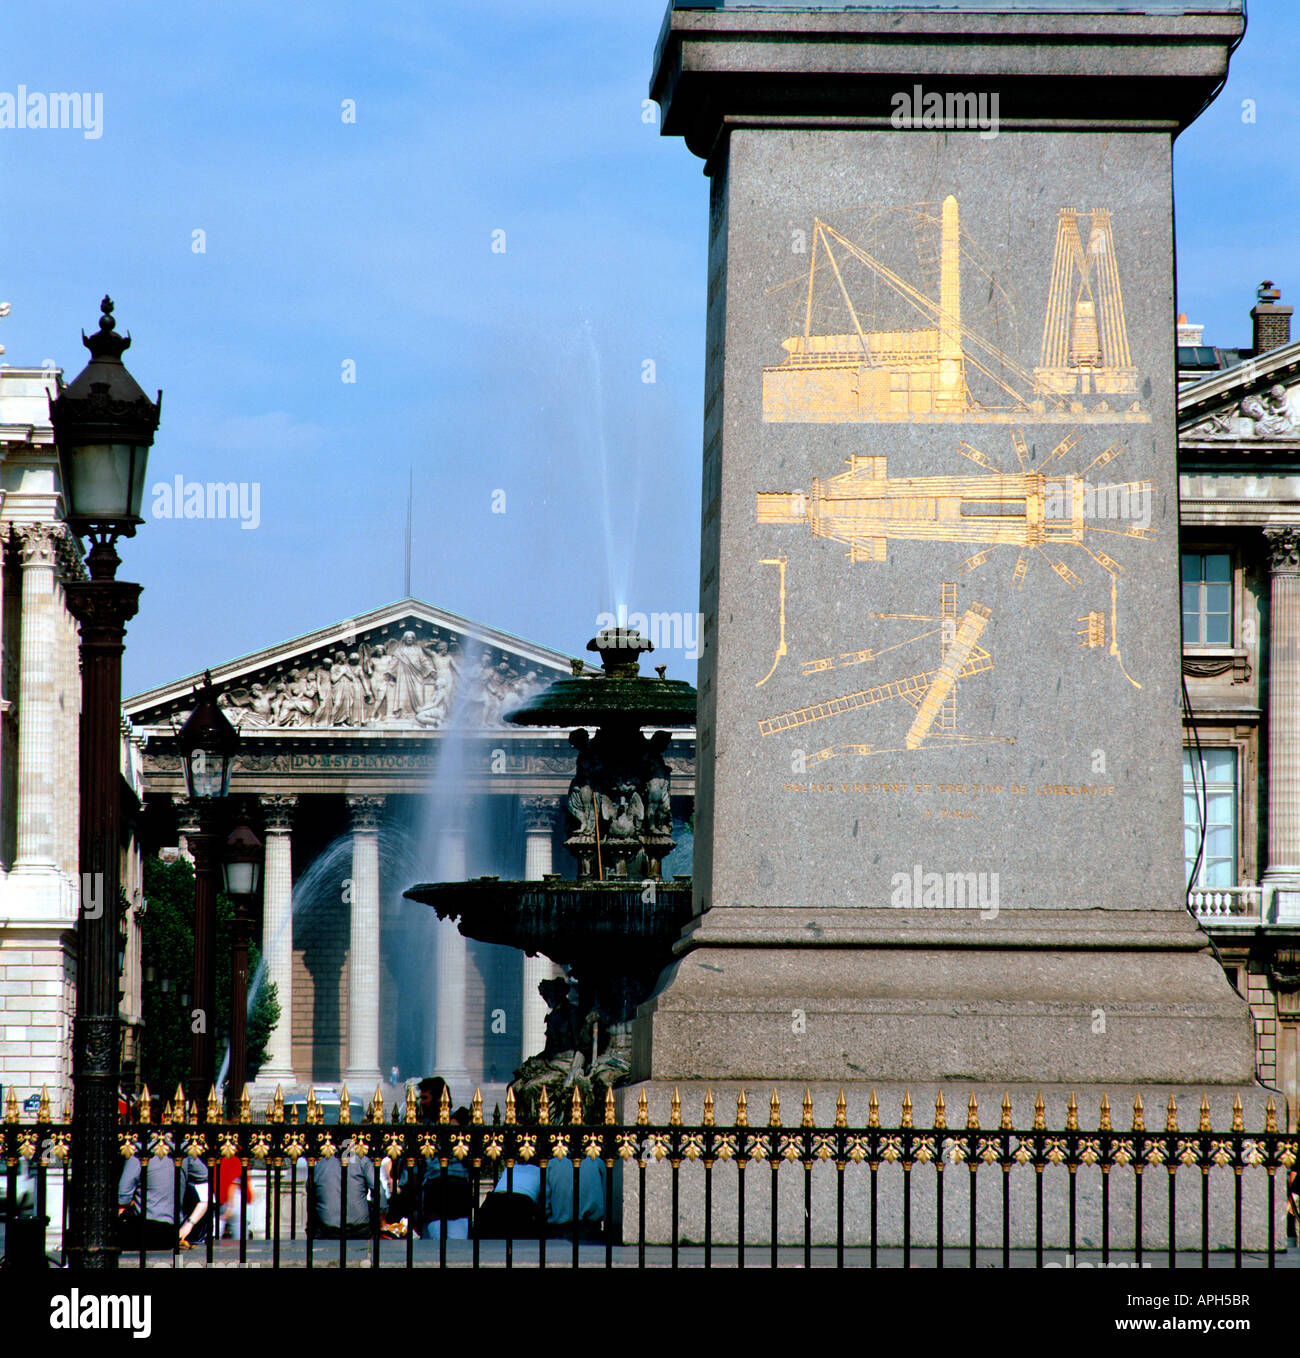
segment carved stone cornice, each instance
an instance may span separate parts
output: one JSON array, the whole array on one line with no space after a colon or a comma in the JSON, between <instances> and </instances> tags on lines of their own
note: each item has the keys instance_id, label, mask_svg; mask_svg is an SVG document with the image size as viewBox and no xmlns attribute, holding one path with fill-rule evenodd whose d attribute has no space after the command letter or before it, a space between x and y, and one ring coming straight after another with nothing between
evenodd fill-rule
<instances>
[{"instance_id":1,"label":"carved stone cornice","mask_svg":"<svg viewBox=\"0 0 1300 1358\"><path fill-rule=\"evenodd\" d=\"M377 831L386 799L382 796L368 795L346 797L353 832Z\"/></svg>"},{"instance_id":2,"label":"carved stone cornice","mask_svg":"<svg viewBox=\"0 0 1300 1358\"><path fill-rule=\"evenodd\" d=\"M264 825L267 833L283 833L291 830L295 811L299 801L298 796L293 794L269 794L260 796L258 800L263 812Z\"/></svg>"},{"instance_id":3,"label":"carved stone cornice","mask_svg":"<svg viewBox=\"0 0 1300 1358\"><path fill-rule=\"evenodd\" d=\"M1300 525L1285 525L1264 527L1264 533L1268 548L1269 565L1271 574L1300 575Z\"/></svg>"},{"instance_id":4,"label":"carved stone cornice","mask_svg":"<svg viewBox=\"0 0 1300 1358\"><path fill-rule=\"evenodd\" d=\"M1251 669L1248 659L1243 655L1199 656L1195 654L1184 654L1182 664L1183 673L1189 677L1202 678L1212 678L1230 674L1233 684L1247 682L1251 676Z\"/></svg>"},{"instance_id":5,"label":"carved stone cornice","mask_svg":"<svg viewBox=\"0 0 1300 1358\"><path fill-rule=\"evenodd\" d=\"M522 799L526 831L530 833L549 832L553 829L559 804L556 799L543 796L529 796Z\"/></svg>"}]
</instances>

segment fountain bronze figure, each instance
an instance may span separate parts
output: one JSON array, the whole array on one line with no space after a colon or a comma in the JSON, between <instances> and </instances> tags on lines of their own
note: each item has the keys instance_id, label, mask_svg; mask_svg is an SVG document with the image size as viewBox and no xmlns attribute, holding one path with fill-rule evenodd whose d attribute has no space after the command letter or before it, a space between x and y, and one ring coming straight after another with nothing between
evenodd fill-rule
<instances>
[{"instance_id":1,"label":"fountain bronze figure","mask_svg":"<svg viewBox=\"0 0 1300 1358\"><path fill-rule=\"evenodd\" d=\"M538 883L495 880L414 885L404 895L434 908L440 918L454 918L464 936L546 955L563 967L565 976L541 984L540 990L549 1007L544 1052L528 1056L516 1074L517 1093L525 1098L539 1087L578 1085L587 1093L618 1084L627 1074L631 1024L639 1005L657 991L674 963L673 946L693 913L690 878L663 881L663 862L674 849L670 770L666 756L671 730L695 725L696 691L686 682L640 675L639 657L654 648L640 633L619 628L604 630L587 644L603 662L598 674L574 661L572 677L558 679L505 717L516 726L574 727L575 771L567 796L568 846L578 865L574 880L553 875Z\"/></svg>"}]
</instances>

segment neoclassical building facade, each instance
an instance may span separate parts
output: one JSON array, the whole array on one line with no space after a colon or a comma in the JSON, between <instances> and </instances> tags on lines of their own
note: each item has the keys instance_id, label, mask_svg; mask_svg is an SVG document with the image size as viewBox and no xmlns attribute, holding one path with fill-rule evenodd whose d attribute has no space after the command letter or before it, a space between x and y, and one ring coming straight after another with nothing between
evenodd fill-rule
<instances>
[{"instance_id":1,"label":"neoclassical building facade","mask_svg":"<svg viewBox=\"0 0 1300 1358\"><path fill-rule=\"evenodd\" d=\"M231 779L231 801L242 805L265 846L261 933L266 976L275 982L282 1014L255 1092L348 1082L353 1093L435 1072L447 1078L458 1101L467 1101L475 1085L500 1091L522 1059L543 1046L545 1007L536 987L554 972L548 960L468 940L401 893L420 880L456 880L482 875L534 879L575 871L564 845L563 809L575 762L567 731L512 727L503 715L522 699L573 668L570 658L410 598L210 670L222 704L242 736ZM182 850L197 821L187 800L175 737L192 704L195 675L127 700L127 713L143 751L145 841L151 848ZM669 751L676 817L685 822L693 801L694 740L690 732L676 734Z\"/></svg>"},{"instance_id":2,"label":"neoclassical building facade","mask_svg":"<svg viewBox=\"0 0 1300 1358\"><path fill-rule=\"evenodd\" d=\"M1179 451L1182 536L1183 671L1188 699L1184 723L1185 849L1193 909L1209 932L1230 977L1250 1002L1255 1018L1259 1077L1286 1092L1292 1128L1300 1117L1300 343L1290 341L1290 310L1267 283L1254 310L1254 348L1226 353L1201 345L1199 332L1180 336Z\"/></svg>"}]
</instances>

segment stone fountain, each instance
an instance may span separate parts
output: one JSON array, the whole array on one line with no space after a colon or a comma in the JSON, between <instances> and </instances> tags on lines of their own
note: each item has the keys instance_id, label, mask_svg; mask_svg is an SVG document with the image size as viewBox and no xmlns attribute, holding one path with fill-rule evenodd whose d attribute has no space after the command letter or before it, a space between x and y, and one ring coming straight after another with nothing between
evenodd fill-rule
<instances>
[{"instance_id":1,"label":"stone fountain","mask_svg":"<svg viewBox=\"0 0 1300 1358\"><path fill-rule=\"evenodd\" d=\"M670 729L694 726L697 694L688 682L668 680L661 665L654 678L640 674L639 657L654 648L642 634L617 627L601 632L587 644L603 662L597 674L575 660L572 677L558 680L505 717L522 726L574 727L575 771L567 796L568 846L577 863L575 879L552 875L541 881L502 881L496 878L413 885L404 896L433 907L440 918L454 919L465 937L545 955L561 966L565 975L542 983L541 992L549 1007L544 1051L525 1060L514 1081L523 1098L540 1086L613 1087L628 1076L631 1024L639 1005L654 994L674 958L672 949L693 912L690 877L663 881L662 864L674 847L669 768L665 755Z\"/></svg>"}]
</instances>

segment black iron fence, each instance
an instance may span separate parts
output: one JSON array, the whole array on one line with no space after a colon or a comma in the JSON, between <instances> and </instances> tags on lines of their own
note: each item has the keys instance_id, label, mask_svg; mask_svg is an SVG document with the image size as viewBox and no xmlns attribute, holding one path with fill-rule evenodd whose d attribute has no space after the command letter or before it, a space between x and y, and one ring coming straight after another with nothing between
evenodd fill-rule
<instances>
[{"instance_id":1,"label":"black iron fence","mask_svg":"<svg viewBox=\"0 0 1300 1358\"><path fill-rule=\"evenodd\" d=\"M544 1094L533 1122L517 1122L513 1095L485 1122L477 1092L467 1121L454 1121L446 1103L425 1121L413 1099L387 1113L378 1090L363 1121L351 1122L346 1089L333 1125L312 1097L302 1118L278 1096L255 1122L246 1094L239 1119L224 1121L214 1097L203 1120L192 1105L143 1098L132 1120L120 1122L122 1266L253 1264L272 1267L556 1266L957 1266L1071 1263L1085 1255L1101 1265L1206 1266L1219 1250L1239 1268L1249 1255L1274 1268L1293 1226L1299 1137L1279 1129L1271 1097L1260 1129L1248 1129L1236 1100L1228 1129L1214 1129L1207 1099L1183 1129L1173 1095L1150 1128L1139 1096L1119 1128L1104 1096L1091 1126L1082 1127L1073 1095L1061 1125L1049 1128L1040 1096L1030 1126L1015 1126L1008 1096L983 1126L975 1095L951 1126L942 1093L922 1126L907 1095L891 1125L882 1124L874 1092L864 1122L851 1125L842 1092L831 1125L815 1125L811 1094L789 1120L776 1093L753 1122L743 1091L729 1121L718 1122L712 1095L705 1096L699 1122L686 1123L675 1091L666 1122L652 1124L643 1092L634 1120L620 1121L612 1091L601 1109L584 1108L578 1092L554 1121ZM7 1247L15 1263L16 1241L42 1241L52 1260L66 1261L68 1184L78 1159L67 1109L56 1123L45 1098L29 1122L11 1099L0 1128Z\"/></svg>"}]
</instances>

